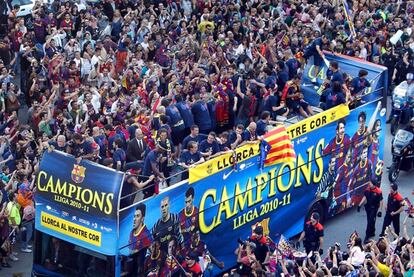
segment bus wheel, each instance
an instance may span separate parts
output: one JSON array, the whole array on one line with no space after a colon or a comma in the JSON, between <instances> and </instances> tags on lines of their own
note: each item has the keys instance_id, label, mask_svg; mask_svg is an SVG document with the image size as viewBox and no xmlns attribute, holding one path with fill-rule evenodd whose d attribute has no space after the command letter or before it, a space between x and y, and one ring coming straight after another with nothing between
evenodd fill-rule
<instances>
[{"instance_id":1,"label":"bus wheel","mask_svg":"<svg viewBox=\"0 0 414 277\"><path fill-rule=\"evenodd\" d=\"M314 203L310 209L308 213L308 214L307 218L309 219L312 214L312 213L317 212L320 216L320 223L322 224L324 222L325 218L325 213L326 209L324 205L321 201L317 201L319 202Z\"/></svg>"},{"instance_id":2,"label":"bus wheel","mask_svg":"<svg viewBox=\"0 0 414 277\"><path fill-rule=\"evenodd\" d=\"M389 170L388 177L389 181L392 183L396 181L399 175L400 170L399 167L399 163L397 162L393 162Z\"/></svg>"}]
</instances>

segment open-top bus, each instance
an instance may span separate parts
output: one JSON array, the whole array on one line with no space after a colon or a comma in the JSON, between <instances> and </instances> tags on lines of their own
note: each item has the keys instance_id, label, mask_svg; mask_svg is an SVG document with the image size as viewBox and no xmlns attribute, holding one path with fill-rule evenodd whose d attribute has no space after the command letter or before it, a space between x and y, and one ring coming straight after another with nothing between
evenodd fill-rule
<instances>
[{"instance_id":1,"label":"open-top bus","mask_svg":"<svg viewBox=\"0 0 414 277\"><path fill-rule=\"evenodd\" d=\"M238 245L237 238L250 236L253 226L261 225L266 235L273 240L282 234L288 238L302 232L306 217L313 211L318 211L323 219L333 216L358 203L369 181L380 183L382 170L385 117L384 98L387 89L386 68L348 57L327 55L329 60L337 60L342 70L355 77L361 68L368 71L371 88L363 94L361 106L351 110L344 104L296 122L286 122L286 128L294 148L296 160L260 168L260 143L244 145L233 152L221 155L189 170L189 178L160 191L158 195L124 206L119 205L124 198L132 196L122 194L127 174L84 160L77 164L74 157L57 151L45 152L37 175L36 214L33 274L37 275L74 276L164 276L179 271L184 252L198 250L207 275L216 276L236 265L236 256L234 252ZM308 74L303 77L302 86L305 96L310 101L316 101L318 86L308 84L312 76ZM50 266L50 249L60 249L58 266ZM320 84L326 75L326 66L317 77ZM314 72L309 64L304 72ZM329 180L329 173L335 177Z\"/></svg>"}]
</instances>

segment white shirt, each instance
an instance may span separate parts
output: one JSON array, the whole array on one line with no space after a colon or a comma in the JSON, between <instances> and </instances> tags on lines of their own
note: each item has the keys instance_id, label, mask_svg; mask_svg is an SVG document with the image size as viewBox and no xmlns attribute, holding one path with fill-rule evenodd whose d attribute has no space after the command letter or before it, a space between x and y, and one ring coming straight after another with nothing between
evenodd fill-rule
<instances>
[{"instance_id":1,"label":"white shirt","mask_svg":"<svg viewBox=\"0 0 414 277\"><path fill-rule=\"evenodd\" d=\"M100 100L100 96L93 93L92 96L91 103L94 109L97 114L99 113L100 105L101 107ZM85 112L89 111L88 110L87 105L85 102L82 106L82 110ZM82 96L78 99L84 101L84 97Z\"/></svg>"},{"instance_id":2,"label":"white shirt","mask_svg":"<svg viewBox=\"0 0 414 277\"><path fill-rule=\"evenodd\" d=\"M365 47L361 49L360 53L359 58L361 58L365 60L367 59L367 53L368 55L367 50Z\"/></svg>"},{"instance_id":3,"label":"white shirt","mask_svg":"<svg viewBox=\"0 0 414 277\"><path fill-rule=\"evenodd\" d=\"M66 37L66 32L62 32L64 33L59 33L51 37L55 42L56 46L59 47L63 48L63 41Z\"/></svg>"},{"instance_id":4,"label":"white shirt","mask_svg":"<svg viewBox=\"0 0 414 277\"><path fill-rule=\"evenodd\" d=\"M72 60L76 63L76 67L80 67L80 65L81 59L77 59L75 58Z\"/></svg>"},{"instance_id":5,"label":"white shirt","mask_svg":"<svg viewBox=\"0 0 414 277\"><path fill-rule=\"evenodd\" d=\"M348 259L348 262L354 266L359 266L363 264L365 259L365 252L361 250L361 248L357 246L353 246L350 251L350 255Z\"/></svg>"},{"instance_id":6,"label":"white shirt","mask_svg":"<svg viewBox=\"0 0 414 277\"><path fill-rule=\"evenodd\" d=\"M192 1L186 0L184 0L182 3L182 7L184 11L185 16L186 15L190 15L192 12Z\"/></svg>"},{"instance_id":7,"label":"white shirt","mask_svg":"<svg viewBox=\"0 0 414 277\"><path fill-rule=\"evenodd\" d=\"M111 107L111 113L113 113L113 114L117 112L118 108L118 104L119 100L118 100L114 101L114 102Z\"/></svg>"},{"instance_id":8,"label":"white shirt","mask_svg":"<svg viewBox=\"0 0 414 277\"><path fill-rule=\"evenodd\" d=\"M81 75L82 77L88 75L92 69L92 65L89 59L81 58L81 66L80 71L81 69Z\"/></svg>"},{"instance_id":9,"label":"white shirt","mask_svg":"<svg viewBox=\"0 0 414 277\"><path fill-rule=\"evenodd\" d=\"M95 65L96 64L99 62L100 59L101 58L95 55L94 54L91 60L91 64L93 68Z\"/></svg>"},{"instance_id":10,"label":"white shirt","mask_svg":"<svg viewBox=\"0 0 414 277\"><path fill-rule=\"evenodd\" d=\"M142 42L141 45L145 51L146 50L147 50L149 46L149 43L147 42Z\"/></svg>"}]
</instances>

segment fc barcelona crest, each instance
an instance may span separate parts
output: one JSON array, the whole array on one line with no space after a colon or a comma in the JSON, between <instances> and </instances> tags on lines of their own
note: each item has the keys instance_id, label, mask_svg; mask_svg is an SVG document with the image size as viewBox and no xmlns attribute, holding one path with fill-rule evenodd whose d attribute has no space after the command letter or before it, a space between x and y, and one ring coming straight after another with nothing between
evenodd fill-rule
<instances>
[{"instance_id":1,"label":"fc barcelona crest","mask_svg":"<svg viewBox=\"0 0 414 277\"><path fill-rule=\"evenodd\" d=\"M258 222L251 226L252 232L253 234L256 227L261 226L263 229L263 235L268 236L270 234L270 230L269 226L270 218L266 218L259 222Z\"/></svg>"},{"instance_id":2,"label":"fc barcelona crest","mask_svg":"<svg viewBox=\"0 0 414 277\"><path fill-rule=\"evenodd\" d=\"M213 171L212 163L211 165L210 163L207 167L207 173L210 175Z\"/></svg>"},{"instance_id":3,"label":"fc barcelona crest","mask_svg":"<svg viewBox=\"0 0 414 277\"><path fill-rule=\"evenodd\" d=\"M330 120L332 121L336 119L336 112L335 111L331 113L331 117Z\"/></svg>"},{"instance_id":4,"label":"fc barcelona crest","mask_svg":"<svg viewBox=\"0 0 414 277\"><path fill-rule=\"evenodd\" d=\"M76 183L82 183L85 177L85 172L86 168L80 165L76 164L74 164L73 171L72 169L71 176L72 180Z\"/></svg>"}]
</instances>

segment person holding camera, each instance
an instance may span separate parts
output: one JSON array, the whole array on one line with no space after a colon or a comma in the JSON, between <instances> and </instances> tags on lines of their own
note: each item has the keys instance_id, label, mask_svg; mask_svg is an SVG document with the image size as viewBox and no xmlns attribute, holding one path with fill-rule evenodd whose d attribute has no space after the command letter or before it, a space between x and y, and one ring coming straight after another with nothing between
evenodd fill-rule
<instances>
[{"instance_id":1,"label":"person holding camera","mask_svg":"<svg viewBox=\"0 0 414 277\"><path fill-rule=\"evenodd\" d=\"M364 191L364 195L361 201L357 207L357 211L359 212L362 205L365 205L365 209L367 214L367 222L366 233L364 241L365 245L368 241L368 239L375 236L375 227L376 217L382 217L383 198L382 192L380 188L376 186L371 182L369 182L368 188Z\"/></svg>"},{"instance_id":2,"label":"person holding camera","mask_svg":"<svg viewBox=\"0 0 414 277\"><path fill-rule=\"evenodd\" d=\"M321 255L323 252L323 239L324 235L323 226L320 222L320 216L318 212L314 212L311 216L309 221L306 222L304 229L299 238L298 243L303 240L303 244L306 252L308 254L313 251L318 251Z\"/></svg>"},{"instance_id":3,"label":"person holding camera","mask_svg":"<svg viewBox=\"0 0 414 277\"><path fill-rule=\"evenodd\" d=\"M362 241L360 237L356 237L352 240L348 260L348 261L352 266L357 267L363 265L365 259L365 255L364 250L362 246Z\"/></svg>"},{"instance_id":4,"label":"person holding camera","mask_svg":"<svg viewBox=\"0 0 414 277\"><path fill-rule=\"evenodd\" d=\"M252 242L246 241L241 241L239 238L238 243L239 241L239 246L236 250L235 253L237 256L237 264L238 262L237 273L242 277L247 277L251 275L253 270L256 268L260 267L259 263L255 256L254 252L256 249L256 244Z\"/></svg>"}]
</instances>

